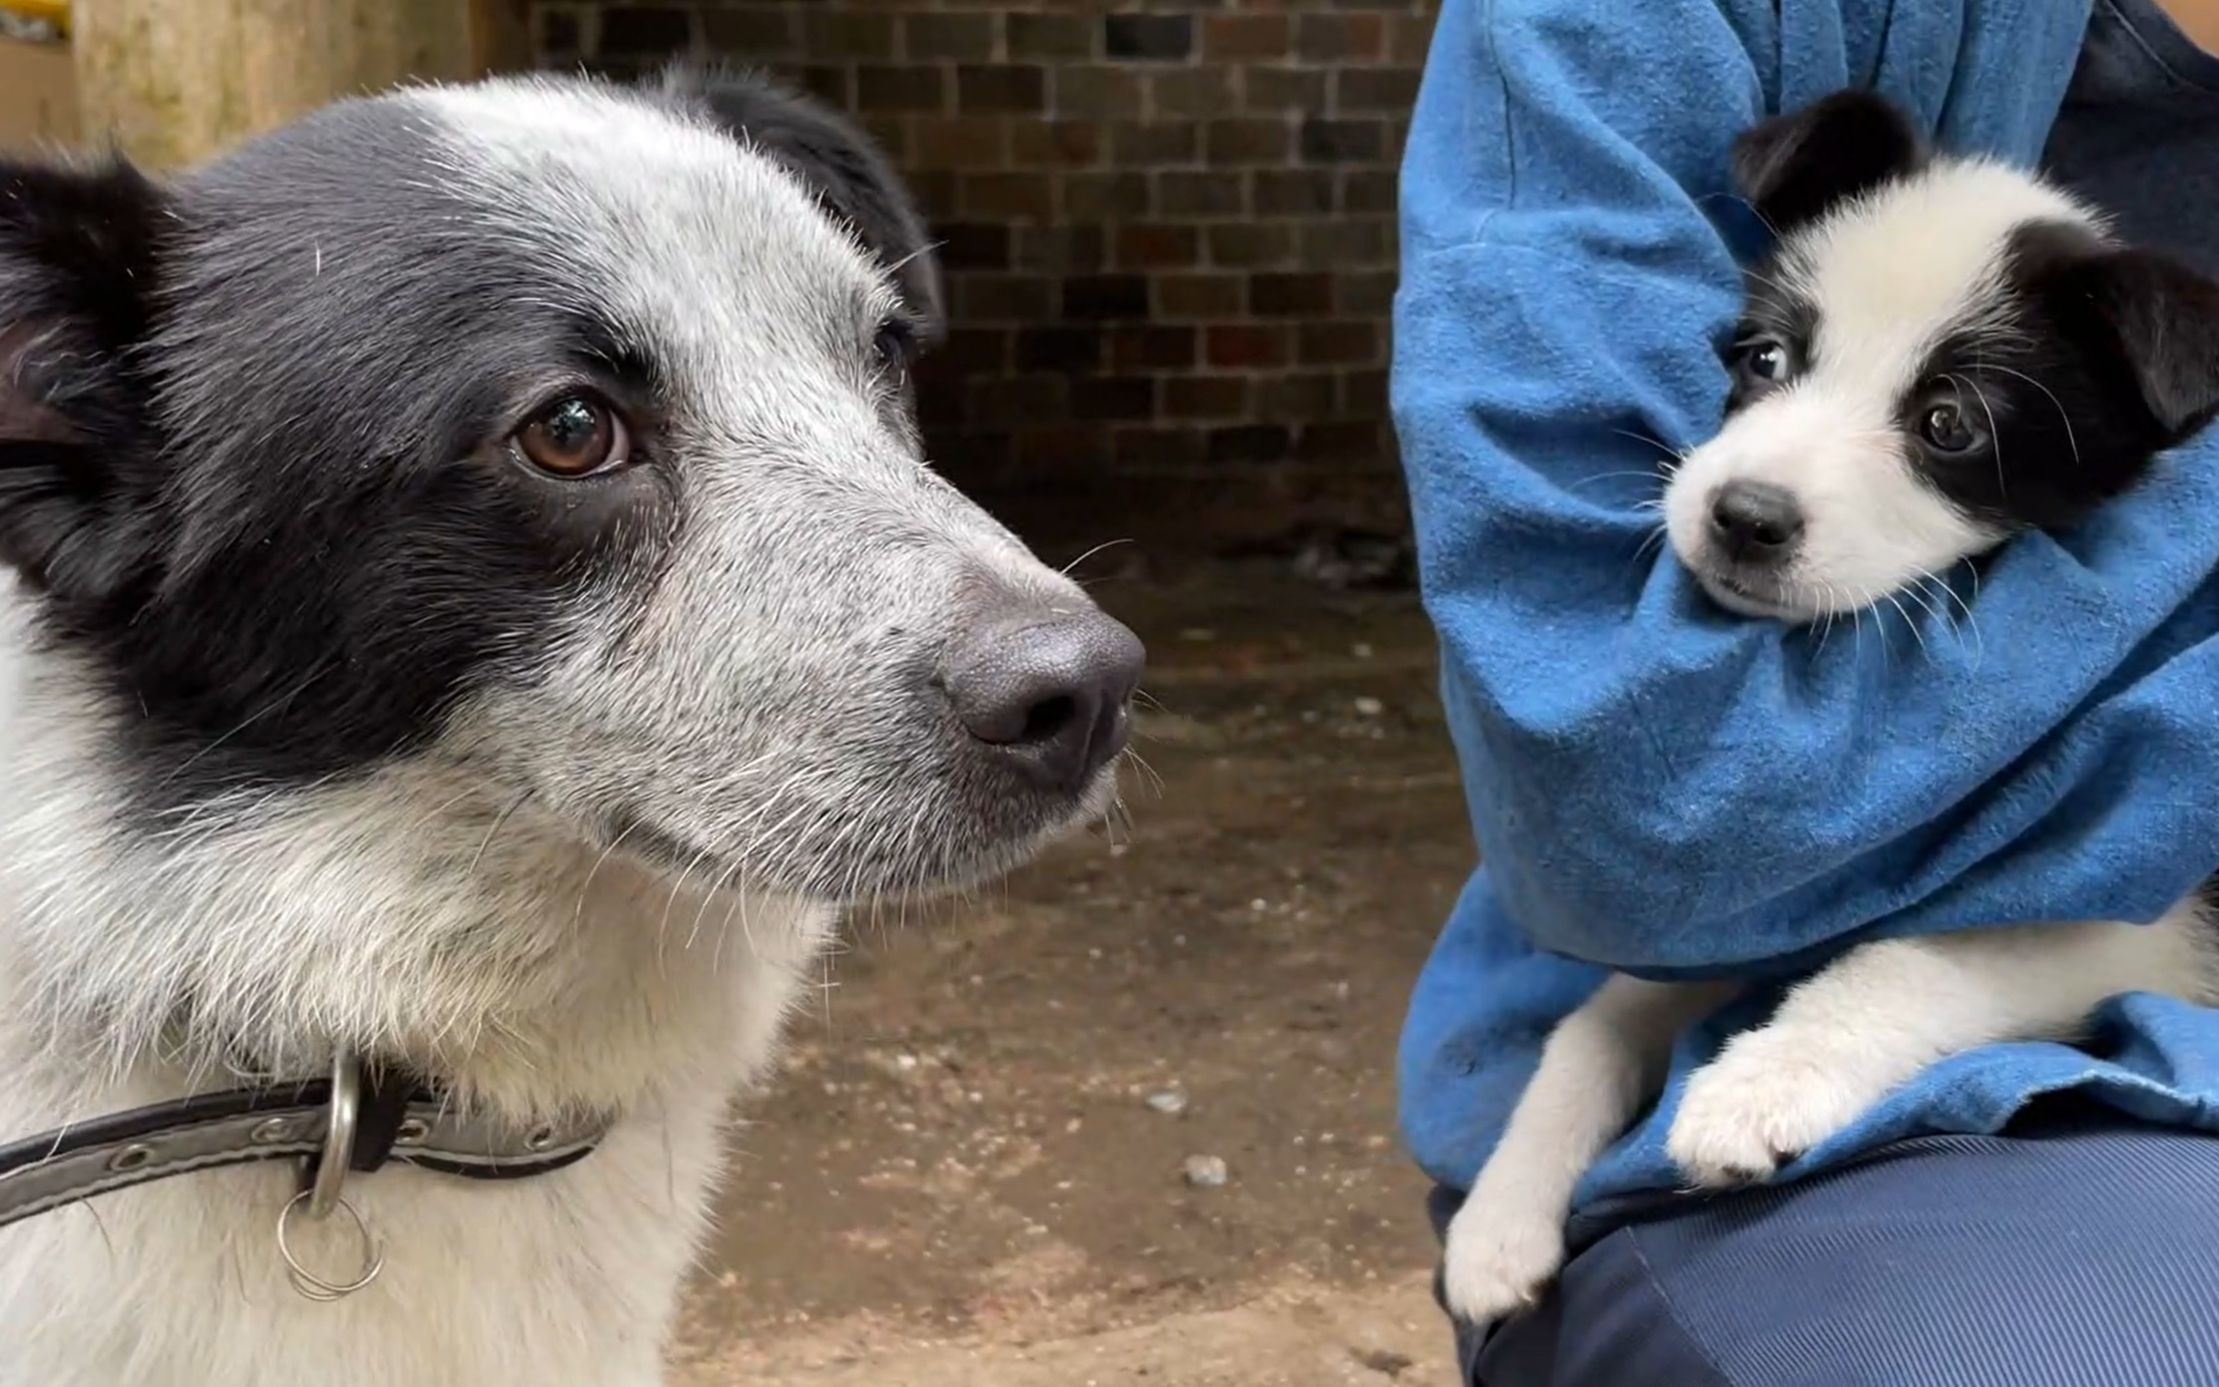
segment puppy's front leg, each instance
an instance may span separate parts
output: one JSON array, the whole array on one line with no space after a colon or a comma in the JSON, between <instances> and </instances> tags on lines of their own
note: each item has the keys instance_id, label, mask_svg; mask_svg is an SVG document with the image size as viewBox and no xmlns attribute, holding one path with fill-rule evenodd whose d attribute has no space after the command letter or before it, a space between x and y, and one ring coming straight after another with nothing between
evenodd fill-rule
<instances>
[{"instance_id":1,"label":"puppy's front leg","mask_svg":"<svg viewBox=\"0 0 2219 1387\"><path fill-rule=\"evenodd\" d=\"M1446 1233L1443 1289L1452 1314L1482 1326L1531 1303L1558 1272L1564 1256L1564 1227L1578 1179L1661 1086L1676 1036L1732 993L1725 984L1662 984L1614 975L1554 1030L1501 1138Z\"/></svg>"},{"instance_id":2,"label":"puppy's front leg","mask_svg":"<svg viewBox=\"0 0 2219 1387\"><path fill-rule=\"evenodd\" d=\"M2207 1001L2213 973L2196 904L2188 901L2151 926L2103 922L2022 926L1880 941L1858 947L1790 991L1769 1023L1732 1039L1714 1060L1691 1077L1668 1138L1668 1152L1697 1184L1716 1187L1759 1179L1843 1128L1927 1065L1950 1055L2005 1040L2073 1037L2101 1001L2120 993L2147 989Z\"/></svg>"}]
</instances>

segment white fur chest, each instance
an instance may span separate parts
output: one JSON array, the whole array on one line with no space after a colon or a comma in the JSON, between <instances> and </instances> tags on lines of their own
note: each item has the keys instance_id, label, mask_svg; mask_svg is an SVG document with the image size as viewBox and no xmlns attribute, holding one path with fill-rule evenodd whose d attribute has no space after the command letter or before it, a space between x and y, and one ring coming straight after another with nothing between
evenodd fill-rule
<instances>
[{"instance_id":1,"label":"white fur chest","mask_svg":"<svg viewBox=\"0 0 2219 1387\"><path fill-rule=\"evenodd\" d=\"M660 1381L664 1336L720 1171L729 1103L769 1065L781 1022L824 944L833 915L818 906L689 886L624 859L560 844L495 805L458 804L448 778L419 770L232 819L174 848L115 836L96 782L30 754L12 768L43 783L0 813L0 1141L232 1083L209 1048L219 1037L292 1073L313 1073L335 1038L439 1078L458 1098L524 1126L559 1110L615 1113L602 1145L579 1163L533 1179L491 1183L393 1166L345 1184L386 1254L377 1282L336 1304L309 1303L288 1287L274 1228L298 1175L290 1163L182 1175L0 1228L0 1387L459 1387L471 1383L637 1387ZM301 1256L340 1281L359 1264L345 1217L302 1227Z\"/></svg>"}]
</instances>

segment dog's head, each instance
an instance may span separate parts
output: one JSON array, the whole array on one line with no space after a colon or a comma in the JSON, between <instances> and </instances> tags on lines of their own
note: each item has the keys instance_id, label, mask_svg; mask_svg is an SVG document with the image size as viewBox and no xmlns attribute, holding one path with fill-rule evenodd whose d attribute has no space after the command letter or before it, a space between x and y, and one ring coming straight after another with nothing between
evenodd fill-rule
<instances>
[{"instance_id":1,"label":"dog's head","mask_svg":"<svg viewBox=\"0 0 2219 1387\"><path fill-rule=\"evenodd\" d=\"M1745 195L1778 235L1774 250L1751 272L1745 311L1725 356L1732 383L1722 430L1687 457L1668 485L1665 511L1674 550L1716 600L1737 611L1798 621L1857 609L1989 549L2020 528L2063 526L2133 484L2156 454L2192 434L2219 408L2219 288L2161 257L2114 244L2096 215L2032 176L1996 163L1933 155L1900 113L1876 97L1846 92L1753 129L1737 145L1733 167Z\"/></svg>"},{"instance_id":2,"label":"dog's head","mask_svg":"<svg viewBox=\"0 0 2219 1387\"><path fill-rule=\"evenodd\" d=\"M682 76L645 90L548 79L414 90L341 104L168 183L119 165L0 167L0 544L47 649L100 689L124 738L115 767L151 824L208 802L242 803L427 757L573 826L584 844L828 901L956 884L996 872L1106 800L1141 659L1137 641L924 465L905 387L912 354L940 330L938 275L918 217L876 153L840 122L749 80Z\"/></svg>"}]
</instances>

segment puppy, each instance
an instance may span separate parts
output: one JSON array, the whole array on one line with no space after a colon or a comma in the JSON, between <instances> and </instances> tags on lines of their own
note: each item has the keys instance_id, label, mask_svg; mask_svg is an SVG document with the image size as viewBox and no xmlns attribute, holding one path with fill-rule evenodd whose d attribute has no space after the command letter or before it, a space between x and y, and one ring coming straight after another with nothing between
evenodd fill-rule
<instances>
[{"instance_id":1,"label":"puppy","mask_svg":"<svg viewBox=\"0 0 2219 1387\"><path fill-rule=\"evenodd\" d=\"M1855 612L1936 577L2024 529L2067 525L2138 481L2161 451L2191 436L2219 407L2219 290L2182 267L2115 243L2096 214L2034 177L1993 162L1935 156L1894 108L1852 92L1753 129L1734 151L1736 181L1779 238L1751 277L1744 315L1725 357L1732 381L1723 428L1684 460L1664 490L1665 523L1674 552L1712 598L1735 612L1800 624ZM1973 931L1860 945L1791 991L1767 1024L1737 1037L1690 1080L1668 1136L1668 1150L1696 1186L1753 1182L1840 1129L1930 1062L1995 1041L2071 1035L2104 998L2139 989L2210 1001L2219 985L2201 900L2186 900L2153 926L2098 922ZM1724 984L1657 984L1614 975L1553 1033L1500 1141L1448 1231L1443 1289L1455 1314L1485 1324L1532 1302L1564 1258L1563 1229L1578 1178L1658 1090L1677 1034L1732 995Z\"/></svg>"},{"instance_id":2,"label":"puppy","mask_svg":"<svg viewBox=\"0 0 2219 1387\"><path fill-rule=\"evenodd\" d=\"M641 1387L662 1381L662 1345L723 1161L727 1101L763 1070L844 906L982 883L1107 805L1142 656L1135 638L924 465L905 386L912 353L940 331L939 283L923 228L881 158L848 126L749 80L680 75L641 90L552 78L417 89L340 104L169 182L117 165L0 165L0 557L10 571L0 644L0 1143L212 1089L315 1079L345 1050L408 1077L479 1131L534 1149L583 1122L598 1148L533 1178L482 1182L402 1162L343 1178L348 1217L294 1218L286 1253L272 1236L302 1180L297 1160L199 1169L0 1227L0 1382L69 1387L449 1387L486 1382ZM342 1288L381 1249L375 1280L326 1304L294 1294L284 1257Z\"/></svg>"}]
</instances>

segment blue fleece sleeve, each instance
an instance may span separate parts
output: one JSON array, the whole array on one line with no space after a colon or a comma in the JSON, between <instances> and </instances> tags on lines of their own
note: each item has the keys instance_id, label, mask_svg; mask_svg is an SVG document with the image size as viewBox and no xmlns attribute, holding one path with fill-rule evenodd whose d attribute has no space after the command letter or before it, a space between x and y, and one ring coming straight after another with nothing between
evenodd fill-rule
<instances>
[{"instance_id":1,"label":"blue fleece sleeve","mask_svg":"<svg viewBox=\"0 0 2219 1387\"><path fill-rule=\"evenodd\" d=\"M1768 110L1852 81L1880 86L1948 135L1954 118L1992 149L2031 159L2069 73L2079 18L2023 0L1964 0L1984 21L1973 38L1954 4L1897 6L1885 50L1825 5L1748 0L1446 0L1406 156L1394 395L1431 613L1442 637L1445 698L1492 887L1522 930L1543 947L1612 966L1665 973L1788 958L1867 927L1924 930L2037 918L2152 918L2218 863L2219 703L2218 604L2205 581L2219 555L2219 458L2207 442L2076 535L2021 537L1958 586L1974 617L1914 606L1825 634L1727 616L1709 605L1655 536L1661 461L1715 431L1727 382L1716 352L1740 302L1732 239L1748 224L1724 185L1731 139Z\"/></svg>"}]
</instances>

